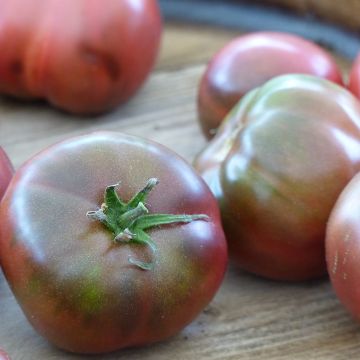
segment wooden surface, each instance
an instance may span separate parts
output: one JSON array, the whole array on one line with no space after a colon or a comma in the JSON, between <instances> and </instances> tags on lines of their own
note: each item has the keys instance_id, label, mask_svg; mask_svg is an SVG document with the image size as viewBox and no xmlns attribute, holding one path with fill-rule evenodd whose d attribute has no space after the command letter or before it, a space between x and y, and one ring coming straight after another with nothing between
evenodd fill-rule
<instances>
[{"instance_id":1,"label":"wooden surface","mask_svg":"<svg viewBox=\"0 0 360 360\"><path fill-rule=\"evenodd\" d=\"M360 326L353 321L336 299L327 279L302 284L287 284L268 281L250 275L230 266L223 285L213 301L194 322L175 337L162 343L140 349L132 349L91 359L152 360L184 360L191 359L204 360L250 359L254 360L291 359L360 359ZM154 73L140 93L126 105L113 112L98 118L77 118L57 111L42 103L26 104L6 99L0 99L0 143L8 153L17 167L35 153L47 146L70 136L98 129L116 130L150 138L168 146L190 161L205 144L196 120L195 104L197 83L210 56L235 34L219 29L167 24L162 51ZM0 346L6 349L13 360L64 359L79 359L84 357L67 354L52 347L35 332L26 321L9 290L4 279L0 276ZM343 67L347 68L348 62L338 59Z\"/></svg>"}]
</instances>

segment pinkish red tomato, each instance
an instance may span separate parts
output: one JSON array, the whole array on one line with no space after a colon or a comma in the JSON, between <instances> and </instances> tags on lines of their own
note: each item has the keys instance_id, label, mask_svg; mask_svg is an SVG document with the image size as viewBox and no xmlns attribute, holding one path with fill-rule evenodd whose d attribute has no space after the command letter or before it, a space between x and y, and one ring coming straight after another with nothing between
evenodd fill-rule
<instances>
[{"instance_id":1,"label":"pinkish red tomato","mask_svg":"<svg viewBox=\"0 0 360 360\"><path fill-rule=\"evenodd\" d=\"M10 358L6 352L4 350L0 349L0 360L10 360Z\"/></svg>"},{"instance_id":2,"label":"pinkish red tomato","mask_svg":"<svg viewBox=\"0 0 360 360\"><path fill-rule=\"evenodd\" d=\"M330 217L327 228L326 243L326 256L328 271L333 287L340 300L356 319L360 321L360 269L359 265L360 257L360 174L357 174L344 190L339 197Z\"/></svg>"},{"instance_id":3,"label":"pinkish red tomato","mask_svg":"<svg viewBox=\"0 0 360 360\"><path fill-rule=\"evenodd\" d=\"M2 148L0 146L0 200L1 200L13 175L13 168L11 163L8 157Z\"/></svg>"},{"instance_id":4,"label":"pinkish red tomato","mask_svg":"<svg viewBox=\"0 0 360 360\"><path fill-rule=\"evenodd\" d=\"M200 83L198 95L198 110L200 123L205 136L211 138L225 116L246 93L278 75L294 73L302 73L322 77L342 85L342 75L334 59L324 50L315 44L298 36L284 33L270 32L259 32L241 36L230 42L213 57Z\"/></svg>"},{"instance_id":5,"label":"pinkish red tomato","mask_svg":"<svg viewBox=\"0 0 360 360\"><path fill-rule=\"evenodd\" d=\"M67 0L55 1L33 0L1 0L0 5L0 93L25 98L44 98L57 107L74 113L87 114L99 113L108 110L129 99L139 88L149 73L154 63L158 50L161 35L162 23L157 0Z\"/></svg>"},{"instance_id":6,"label":"pinkish red tomato","mask_svg":"<svg viewBox=\"0 0 360 360\"><path fill-rule=\"evenodd\" d=\"M353 63L349 78L349 83L348 87L351 92L358 98L360 99L360 53Z\"/></svg>"}]
</instances>

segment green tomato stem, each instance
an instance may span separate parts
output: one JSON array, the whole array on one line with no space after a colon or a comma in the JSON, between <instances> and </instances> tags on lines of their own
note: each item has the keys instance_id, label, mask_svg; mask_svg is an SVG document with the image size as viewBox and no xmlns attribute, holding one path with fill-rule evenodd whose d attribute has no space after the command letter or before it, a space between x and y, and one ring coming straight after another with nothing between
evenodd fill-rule
<instances>
[{"instance_id":1,"label":"green tomato stem","mask_svg":"<svg viewBox=\"0 0 360 360\"><path fill-rule=\"evenodd\" d=\"M195 215L189 215L183 214L179 215L165 214L149 214L149 210L145 204L149 194L159 182L157 178L150 178L144 188L137 193L128 203L124 202L117 194L116 189L120 184L111 185L106 188L104 196L104 202L98 210L94 211L88 211L86 215L90 220L99 221L114 235L113 241L118 244L125 243L131 243L149 246L155 256L157 250L157 246L151 238L145 231L152 228L177 223L188 223L198 220L208 220L208 216L203 214ZM129 262L134 265L143 270L151 270L154 266L154 262L149 263L137 260L129 257Z\"/></svg>"},{"instance_id":2,"label":"green tomato stem","mask_svg":"<svg viewBox=\"0 0 360 360\"><path fill-rule=\"evenodd\" d=\"M120 215L118 221L120 228L129 228L134 222L142 217L149 212L148 210L142 202L141 202L133 209L131 209Z\"/></svg>"}]
</instances>

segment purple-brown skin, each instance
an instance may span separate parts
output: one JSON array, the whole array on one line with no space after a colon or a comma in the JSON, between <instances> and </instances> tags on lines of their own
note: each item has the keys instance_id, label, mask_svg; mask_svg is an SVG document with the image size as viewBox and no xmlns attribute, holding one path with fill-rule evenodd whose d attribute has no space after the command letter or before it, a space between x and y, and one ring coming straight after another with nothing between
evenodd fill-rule
<instances>
[{"instance_id":1,"label":"purple-brown skin","mask_svg":"<svg viewBox=\"0 0 360 360\"><path fill-rule=\"evenodd\" d=\"M155 342L172 336L193 320L212 299L223 278L227 262L227 249L216 200L204 182L184 160L161 145L139 138L111 132L101 132L70 139L45 150L26 163L17 171L1 204L0 259L5 275L18 301L29 321L37 331L58 347L77 353L102 353ZM104 191L107 186L120 182L117 191L123 201L127 201L153 177L159 178L159 184L150 193L146 205L151 214L205 214L209 218L195 220L190 223L178 223L151 228L147 233L155 243L156 249L153 253L149 246L114 241L114 236L102 223L89 220L87 213L98 209L104 200ZM133 264L130 259L153 264L153 269L145 270Z\"/></svg>"},{"instance_id":2,"label":"purple-brown skin","mask_svg":"<svg viewBox=\"0 0 360 360\"><path fill-rule=\"evenodd\" d=\"M358 321L360 321L360 271L359 267L360 253L360 175L356 175L341 194L331 214L327 228L326 239L326 256L328 271L333 287L338 297L343 304Z\"/></svg>"},{"instance_id":3,"label":"purple-brown skin","mask_svg":"<svg viewBox=\"0 0 360 360\"><path fill-rule=\"evenodd\" d=\"M44 98L56 107L76 114L96 114L109 110L126 101L140 88L154 65L159 47L162 29L162 21L157 0L106 0L106 7L103 1L95 0L47 0L0 0L0 93L23 98Z\"/></svg>"},{"instance_id":4,"label":"purple-brown skin","mask_svg":"<svg viewBox=\"0 0 360 360\"><path fill-rule=\"evenodd\" d=\"M221 122L233 107L245 94L276 76L293 73L309 74L327 79L342 85L342 75L334 59L327 52L317 45L296 35L274 32L259 32L241 36L230 42L215 55L209 64L201 80L198 93L198 112L200 124L204 134L208 139L212 138Z\"/></svg>"},{"instance_id":5,"label":"purple-brown skin","mask_svg":"<svg viewBox=\"0 0 360 360\"><path fill-rule=\"evenodd\" d=\"M195 166L205 179L218 199L220 205L225 233L228 241L230 254L237 264L248 271L273 279L295 281L320 277L326 273L324 246L326 224L331 210L342 189L360 169L360 104L347 90L323 79L302 75L286 75L274 79L245 96L221 126L218 133L196 160Z\"/></svg>"},{"instance_id":6,"label":"purple-brown skin","mask_svg":"<svg viewBox=\"0 0 360 360\"><path fill-rule=\"evenodd\" d=\"M360 99L360 52L353 64L350 72L349 79L348 89L359 99Z\"/></svg>"},{"instance_id":7,"label":"purple-brown skin","mask_svg":"<svg viewBox=\"0 0 360 360\"><path fill-rule=\"evenodd\" d=\"M13 175L13 168L11 163L8 157L2 148L0 146L0 202L2 198Z\"/></svg>"}]
</instances>

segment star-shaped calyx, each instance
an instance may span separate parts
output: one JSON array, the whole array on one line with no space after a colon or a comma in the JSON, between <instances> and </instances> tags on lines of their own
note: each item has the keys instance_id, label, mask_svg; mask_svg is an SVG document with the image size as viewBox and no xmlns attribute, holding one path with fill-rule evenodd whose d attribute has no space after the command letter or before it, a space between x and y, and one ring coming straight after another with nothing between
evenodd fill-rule
<instances>
[{"instance_id":1,"label":"star-shaped calyx","mask_svg":"<svg viewBox=\"0 0 360 360\"><path fill-rule=\"evenodd\" d=\"M91 220L100 221L114 236L113 242L118 243L132 243L148 245L155 256L157 249L156 244L146 232L146 230L163 225L178 223L188 223L197 220L207 220L208 216L203 214L195 215L152 214L146 206L146 201L149 194L159 182L157 178L152 178L147 181L146 186L141 190L127 203L121 200L117 194L116 189L120 184L111 185L106 188L104 198L104 202L98 210L87 212L86 216ZM154 262L148 263L134 259L130 256L129 262L138 267L144 270L150 270L154 267Z\"/></svg>"}]
</instances>

